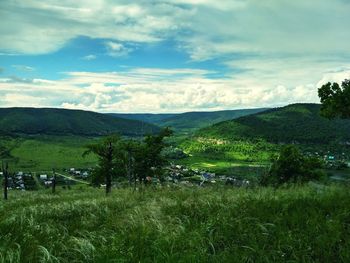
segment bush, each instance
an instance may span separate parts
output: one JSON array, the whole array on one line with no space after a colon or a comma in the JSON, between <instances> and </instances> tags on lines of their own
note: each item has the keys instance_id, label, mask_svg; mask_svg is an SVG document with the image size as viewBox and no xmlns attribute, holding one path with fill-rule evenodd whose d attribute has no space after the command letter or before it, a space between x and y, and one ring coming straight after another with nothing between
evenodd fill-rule
<instances>
[{"instance_id":1,"label":"bush","mask_svg":"<svg viewBox=\"0 0 350 263\"><path fill-rule=\"evenodd\" d=\"M322 165L322 161L316 158L312 157L305 157L299 150L296 146L292 145L287 145L282 148L278 158L275 159L268 173L262 177L261 182L262 185L271 185L278 186L287 183L303 183L314 180L320 180L325 174L321 171Z\"/></svg>"}]
</instances>

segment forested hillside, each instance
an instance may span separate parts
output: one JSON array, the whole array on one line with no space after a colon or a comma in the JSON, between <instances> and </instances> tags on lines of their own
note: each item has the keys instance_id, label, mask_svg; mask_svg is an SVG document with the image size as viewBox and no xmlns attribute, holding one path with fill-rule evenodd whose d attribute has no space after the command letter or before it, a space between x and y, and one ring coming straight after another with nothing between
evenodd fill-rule
<instances>
[{"instance_id":1,"label":"forested hillside","mask_svg":"<svg viewBox=\"0 0 350 263\"><path fill-rule=\"evenodd\" d=\"M38 134L61 135L67 135L71 134L78 135L89 135L93 136L100 135L105 135L111 133L119 133L125 135L141 135L147 133L157 132L159 128L151 124L139 121L113 117L105 114L79 110L56 109L50 108L0 108L0 134Z\"/></svg>"},{"instance_id":2,"label":"forested hillside","mask_svg":"<svg viewBox=\"0 0 350 263\"><path fill-rule=\"evenodd\" d=\"M320 104L293 104L285 107L272 109L259 113L239 118L234 120L222 122L200 130L197 135L203 137L219 138L232 140L243 139L255 139L260 138L272 142L278 142L287 143L291 142L310 143L316 143L345 142L350 141L350 120L343 120L339 119L333 120L329 120L320 116Z\"/></svg>"},{"instance_id":3,"label":"forested hillside","mask_svg":"<svg viewBox=\"0 0 350 263\"><path fill-rule=\"evenodd\" d=\"M178 131L190 131L201 128L220 122L233 119L252 114L260 112L266 110L265 108L258 108L256 109L228 110L221 111L203 112L188 112L177 114L111 114L112 116L125 118L130 119L140 120L157 125L165 127L170 127Z\"/></svg>"}]
</instances>

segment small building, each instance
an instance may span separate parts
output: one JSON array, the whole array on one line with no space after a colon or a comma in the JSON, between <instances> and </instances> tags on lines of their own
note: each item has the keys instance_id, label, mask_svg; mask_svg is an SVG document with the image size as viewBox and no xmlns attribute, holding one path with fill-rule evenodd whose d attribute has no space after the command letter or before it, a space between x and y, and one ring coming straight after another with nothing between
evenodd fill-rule
<instances>
[{"instance_id":1,"label":"small building","mask_svg":"<svg viewBox=\"0 0 350 263\"><path fill-rule=\"evenodd\" d=\"M334 161L335 160L335 156L331 155L329 155L327 159L331 161Z\"/></svg>"},{"instance_id":2,"label":"small building","mask_svg":"<svg viewBox=\"0 0 350 263\"><path fill-rule=\"evenodd\" d=\"M47 174L41 174L40 177L41 180L47 180L48 177Z\"/></svg>"}]
</instances>

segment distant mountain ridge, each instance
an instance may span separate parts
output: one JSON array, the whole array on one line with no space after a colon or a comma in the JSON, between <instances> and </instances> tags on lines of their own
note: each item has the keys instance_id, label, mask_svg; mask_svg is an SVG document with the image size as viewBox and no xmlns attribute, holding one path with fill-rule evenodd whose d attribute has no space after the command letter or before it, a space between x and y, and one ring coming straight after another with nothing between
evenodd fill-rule
<instances>
[{"instance_id":1,"label":"distant mountain ridge","mask_svg":"<svg viewBox=\"0 0 350 263\"><path fill-rule=\"evenodd\" d=\"M179 115L179 114L162 114L142 113L108 113L108 115L120 118L135 120L142 121L153 124L158 125L164 120L168 118L170 118Z\"/></svg>"},{"instance_id":2,"label":"distant mountain ridge","mask_svg":"<svg viewBox=\"0 0 350 263\"><path fill-rule=\"evenodd\" d=\"M179 131L184 130L192 131L196 129L202 128L222 121L229 120L267 110L266 108L259 108L255 109L251 109L229 110L206 112L189 112L174 114L119 114L115 113L110 115L117 117L140 120L160 126L165 127L170 127L174 129Z\"/></svg>"},{"instance_id":3,"label":"distant mountain ridge","mask_svg":"<svg viewBox=\"0 0 350 263\"><path fill-rule=\"evenodd\" d=\"M140 121L114 117L99 113L87 111L51 108L0 108L0 134L37 134L60 135L78 135L95 136L104 135L112 133L118 133L125 135L136 136L159 131L159 127L151 124Z\"/></svg>"},{"instance_id":4,"label":"distant mountain ridge","mask_svg":"<svg viewBox=\"0 0 350 263\"><path fill-rule=\"evenodd\" d=\"M288 143L292 142L309 143L327 143L336 141L341 142L350 141L350 120L329 120L320 116L320 104L293 104L284 107L272 109L251 115L238 118L234 120L221 122L202 129L197 132L197 136L228 139L232 140L261 138L273 142L281 142Z\"/></svg>"}]
</instances>

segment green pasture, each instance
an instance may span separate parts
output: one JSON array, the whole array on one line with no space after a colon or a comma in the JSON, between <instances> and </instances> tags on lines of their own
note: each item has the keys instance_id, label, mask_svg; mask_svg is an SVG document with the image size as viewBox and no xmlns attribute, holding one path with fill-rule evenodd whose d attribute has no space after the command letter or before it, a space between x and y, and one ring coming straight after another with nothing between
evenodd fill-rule
<instances>
[{"instance_id":1,"label":"green pasture","mask_svg":"<svg viewBox=\"0 0 350 263\"><path fill-rule=\"evenodd\" d=\"M89 138L73 136L68 137L40 136L36 136L34 137L27 137L12 139L14 145L10 152L11 158L8 159L9 161L10 170L19 171L17 170L30 171L52 170L52 168L60 169L72 167L81 168L93 167L96 163L96 156L90 155L83 157L82 155L86 149L84 146L94 140L93 138Z\"/></svg>"}]
</instances>

